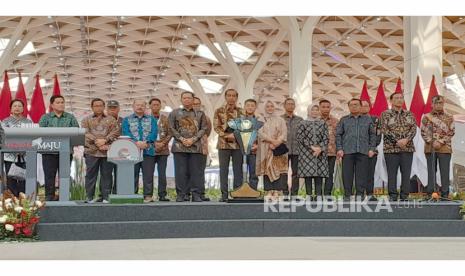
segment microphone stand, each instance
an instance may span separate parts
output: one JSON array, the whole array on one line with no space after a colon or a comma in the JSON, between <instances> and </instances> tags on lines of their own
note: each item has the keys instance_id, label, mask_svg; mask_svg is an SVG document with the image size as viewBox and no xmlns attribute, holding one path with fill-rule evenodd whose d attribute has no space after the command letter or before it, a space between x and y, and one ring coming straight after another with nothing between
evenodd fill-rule
<instances>
[{"instance_id":1,"label":"microphone stand","mask_svg":"<svg viewBox=\"0 0 465 276\"><path fill-rule=\"evenodd\" d=\"M433 165L433 170L434 178L433 176L434 192L437 193L438 193L439 197L439 199L434 201L436 201L443 200L457 202L452 199L452 200L448 198L443 197L441 196L443 195L439 194L438 189L436 177L437 171L437 164L439 161L440 160L436 160L436 152L433 145L434 141L434 134L433 129L434 131L434 125L432 119L434 118L431 118L431 134L432 138L431 147L431 156L433 160L434 164ZM443 182L442 185L444 184Z\"/></svg>"},{"instance_id":2,"label":"microphone stand","mask_svg":"<svg viewBox=\"0 0 465 276\"><path fill-rule=\"evenodd\" d=\"M430 143L431 159L432 159L431 164L432 168L431 168L433 176L432 179L433 190L433 194L436 193L437 193L436 180L436 154L434 146L433 146L435 141L434 136L434 127L432 118L432 116L430 121L431 123L430 127L431 133L431 145ZM437 200L433 198L433 202Z\"/></svg>"},{"instance_id":3,"label":"microphone stand","mask_svg":"<svg viewBox=\"0 0 465 276\"><path fill-rule=\"evenodd\" d=\"M433 193L437 193L439 196L439 199L434 199L433 197L433 201L438 201L442 199L449 201L451 201L451 200L447 198L443 198L441 194L440 196L438 190L436 177L437 171L437 166L438 160L436 160L436 151L433 145L435 140L434 135L434 125L432 119L434 118L431 118L431 128L430 126L431 132L431 137L432 139L430 147L431 151L432 164L433 180Z\"/></svg>"}]
</instances>

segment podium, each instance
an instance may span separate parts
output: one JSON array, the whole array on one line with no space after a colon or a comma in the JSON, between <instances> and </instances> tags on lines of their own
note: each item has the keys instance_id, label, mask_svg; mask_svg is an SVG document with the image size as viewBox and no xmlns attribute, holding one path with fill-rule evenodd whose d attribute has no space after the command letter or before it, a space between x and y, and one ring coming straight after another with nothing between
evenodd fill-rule
<instances>
[{"instance_id":1,"label":"podium","mask_svg":"<svg viewBox=\"0 0 465 276\"><path fill-rule=\"evenodd\" d=\"M143 157L142 152L129 137L121 136L116 141L111 144L107 154L107 160L117 165L116 186L117 195L111 194L109 198L110 203L143 203L143 195L134 194L134 165L143 161Z\"/></svg>"},{"instance_id":2,"label":"podium","mask_svg":"<svg viewBox=\"0 0 465 276\"><path fill-rule=\"evenodd\" d=\"M81 128L40 128L42 127L34 128L4 128L5 132L5 143L3 147L0 151L0 166L4 181L6 178L6 172L4 172L4 153L24 153L26 166L26 195L37 195L37 153L54 154L59 154L59 202L67 202L70 198L70 157L74 146L84 145L85 141L85 129Z\"/></svg>"}]
</instances>

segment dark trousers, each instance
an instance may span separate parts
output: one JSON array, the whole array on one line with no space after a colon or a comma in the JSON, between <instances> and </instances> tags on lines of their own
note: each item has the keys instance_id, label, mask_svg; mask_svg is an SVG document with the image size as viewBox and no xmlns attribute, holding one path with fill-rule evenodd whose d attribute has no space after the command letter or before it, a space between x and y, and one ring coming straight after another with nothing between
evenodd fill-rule
<instances>
[{"instance_id":1,"label":"dark trousers","mask_svg":"<svg viewBox=\"0 0 465 276\"><path fill-rule=\"evenodd\" d=\"M108 197L111 192L112 174L113 167L111 163L107 161L107 157L96 157L88 155L85 155L86 169L85 183L86 195L87 199L92 200L94 197L96 186L97 178L100 171L100 191L101 195L104 200L108 200Z\"/></svg>"},{"instance_id":2,"label":"dark trousers","mask_svg":"<svg viewBox=\"0 0 465 276\"><path fill-rule=\"evenodd\" d=\"M167 184L166 171L167 165L168 155L156 155L155 157L155 161L154 161L157 166L158 180L158 196L161 197L166 197L167 193Z\"/></svg>"},{"instance_id":3,"label":"dark trousers","mask_svg":"<svg viewBox=\"0 0 465 276\"><path fill-rule=\"evenodd\" d=\"M327 195L331 195L332 193L334 180L333 177L336 159L336 157L334 156L328 156L329 174L330 175L326 178L325 179L324 194Z\"/></svg>"},{"instance_id":4,"label":"dark trousers","mask_svg":"<svg viewBox=\"0 0 465 276\"><path fill-rule=\"evenodd\" d=\"M201 166L200 171L201 169L202 173L200 177L199 186L201 196L205 196L205 172L207 159L207 155L205 155L201 154ZM193 183L189 186L194 186Z\"/></svg>"},{"instance_id":5,"label":"dark trousers","mask_svg":"<svg viewBox=\"0 0 465 276\"><path fill-rule=\"evenodd\" d=\"M287 190L287 177L285 174L281 174L279 178L277 180L273 181L271 181L267 175L264 175L264 190L267 191L273 190L282 191Z\"/></svg>"},{"instance_id":6,"label":"dark trousers","mask_svg":"<svg viewBox=\"0 0 465 276\"><path fill-rule=\"evenodd\" d=\"M59 155L57 154L42 154L42 162L44 174L45 188L45 195L47 200L49 200L54 199L56 190L55 186L56 176L57 173L59 168Z\"/></svg>"},{"instance_id":7,"label":"dark trousers","mask_svg":"<svg viewBox=\"0 0 465 276\"><path fill-rule=\"evenodd\" d=\"M228 197L228 177L230 160L232 159L233 175L234 175L233 188L235 189L241 186L243 179L242 165L243 161L243 156L240 149L219 149L218 152L219 159L220 177L220 186L223 199Z\"/></svg>"},{"instance_id":8,"label":"dark trousers","mask_svg":"<svg viewBox=\"0 0 465 276\"><path fill-rule=\"evenodd\" d=\"M141 168L142 170L143 182L143 192L144 196L152 196L153 194L153 180L155 165L155 156L151 156L145 155L143 157L143 161L134 165L134 178L135 194L138 194L139 186L139 175Z\"/></svg>"},{"instance_id":9,"label":"dark trousers","mask_svg":"<svg viewBox=\"0 0 465 276\"><path fill-rule=\"evenodd\" d=\"M322 187L323 183L323 178L321 177L305 177L306 194L308 195L312 195L313 194L312 183L314 179L315 189L315 193L317 196L321 196L323 193Z\"/></svg>"},{"instance_id":10,"label":"dark trousers","mask_svg":"<svg viewBox=\"0 0 465 276\"><path fill-rule=\"evenodd\" d=\"M433 156L429 153L425 154L427 160L428 176L428 184L426 189L428 194L431 195L434 190L435 176L436 178L435 172L437 172L438 164L439 162L439 166L441 181L441 197L447 198L449 194L450 178L450 168L451 154L447 153L435 153L433 162Z\"/></svg>"},{"instance_id":11,"label":"dark trousers","mask_svg":"<svg viewBox=\"0 0 465 276\"><path fill-rule=\"evenodd\" d=\"M294 196L298 194L299 186L299 178L297 174L298 166L298 155L289 155L288 158L288 166L290 162L291 171L292 175L291 176L291 196ZM289 187L285 187L285 191L284 194L286 195L289 193L288 188ZM287 173L285 176L287 181Z\"/></svg>"},{"instance_id":12,"label":"dark trousers","mask_svg":"<svg viewBox=\"0 0 465 276\"><path fill-rule=\"evenodd\" d=\"M374 189L374 177L377 160L377 156L376 155L371 158L368 158L367 178L365 190L367 196L369 196L373 195Z\"/></svg>"},{"instance_id":13,"label":"dark trousers","mask_svg":"<svg viewBox=\"0 0 465 276\"><path fill-rule=\"evenodd\" d=\"M111 163L113 167L112 184L112 194L117 194L117 168L116 164L112 163Z\"/></svg>"},{"instance_id":14,"label":"dark trousers","mask_svg":"<svg viewBox=\"0 0 465 276\"><path fill-rule=\"evenodd\" d=\"M201 186L205 184L201 183L204 172L202 169L206 165L202 165L203 155L199 153L173 153L174 158L175 174L175 182L177 197L183 197L187 195L190 191L193 197L199 196L202 190Z\"/></svg>"},{"instance_id":15,"label":"dark trousers","mask_svg":"<svg viewBox=\"0 0 465 276\"><path fill-rule=\"evenodd\" d=\"M391 198L397 198L398 194L397 189L397 174L400 167L401 173L401 184L400 195L401 199L407 199L409 194L410 178L413 157L413 153L407 152L402 152L400 153L388 153L384 155L386 163L387 168L388 180L388 193Z\"/></svg>"},{"instance_id":16,"label":"dark trousers","mask_svg":"<svg viewBox=\"0 0 465 276\"><path fill-rule=\"evenodd\" d=\"M7 189L17 197L19 197L19 193L25 193L25 180L17 180L7 176ZM10 169L13 162L5 161L5 172L8 176L8 173Z\"/></svg>"},{"instance_id":17,"label":"dark trousers","mask_svg":"<svg viewBox=\"0 0 465 276\"><path fill-rule=\"evenodd\" d=\"M351 196L354 182L354 172L355 174L355 188L357 196L361 196L364 190L364 186L366 182L367 170L368 160L368 156L360 153L356 153L352 154L345 154L342 159L343 179L344 193L345 197Z\"/></svg>"},{"instance_id":18,"label":"dark trousers","mask_svg":"<svg viewBox=\"0 0 465 276\"><path fill-rule=\"evenodd\" d=\"M247 163L248 169L249 183L250 187L256 190L257 190L259 180L256 174L256 155L254 154L251 154L247 155Z\"/></svg>"}]
</instances>

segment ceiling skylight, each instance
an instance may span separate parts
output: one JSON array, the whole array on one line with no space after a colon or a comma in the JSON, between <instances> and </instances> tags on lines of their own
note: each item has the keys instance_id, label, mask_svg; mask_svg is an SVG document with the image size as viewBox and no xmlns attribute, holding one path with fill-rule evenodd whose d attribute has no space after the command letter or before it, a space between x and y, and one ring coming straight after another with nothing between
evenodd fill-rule
<instances>
[{"instance_id":1,"label":"ceiling skylight","mask_svg":"<svg viewBox=\"0 0 465 276\"><path fill-rule=\"evenodd\" d=\"M237 63L242 63L248 60L252 55L253 54L253 50L235 42L226 42L226 46L227 46L230 52L233 57L233 60ZM196 50L196 54L199 56L218 62L218 61L214 55L210 50L205 44L200 44ZM220 43L214 43L214 45L223 55L224 57L224 54L219 44Z\"/></svg>"},{"instance_id":2,"label":"ceiling skylight","mask_svg":"<svg viewBox=\"0 0 465 276\"><path fill-rule=\"evenodd\" d=\"M28 42L21 52L20 51L19 56L26 55L35 51L35 47L34 47L32 42ZM0 39L0 58L3 54L3 53L7 46L10 40L11 39L1 38ZM19 39L16 44L17 46L20 42L20 41Z\"/></svg>"},{"instance_id":3,"label":"ceiling skylight","mask_svg":"<svg viewBox=\"0 0 465 276\"><path fill-rule=\"evenodd\" d=\"M207 93L212 94L216 94L221 93L221 90L223 86L222 84L212 81L208 79L199 79L199 81L203 88L206 94ZM188 83L184 80L180 80L177 84L179 88L184 89L184 90L194 92L193 90Z\"/></svg>"}]
</instances>

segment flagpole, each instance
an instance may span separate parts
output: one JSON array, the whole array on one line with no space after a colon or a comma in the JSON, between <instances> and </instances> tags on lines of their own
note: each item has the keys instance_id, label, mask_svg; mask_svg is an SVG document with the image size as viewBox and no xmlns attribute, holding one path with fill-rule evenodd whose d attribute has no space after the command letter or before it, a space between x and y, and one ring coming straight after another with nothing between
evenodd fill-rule
<instances>
[{"instance_id":1,"label":"flagpole","mask_svg":"<svg viewBox=\"0 0 465 276\"><path fill-rule=\"evenodd\" d=\"M431 142L430 146L431 156L432 175L433 173L432 181L433 189L433 193L437 193L436 180L436 167L435 150L433 144L434 146L434 126L432 118L427 117L431 124L430 126L431 134Z\"/></svg>"},{"instance_id":2,"label":"flagpole","mask_svg":"<svg viewBox=\"0 0 465 276\"><path fill-rule=\"evenodd\" d=\"M437 193L436 180L436 155L434 145L434 130L433 115L431 115L431 134L432 142L430 146L431 152L432 161L434 162L432 170L433 174L433 182L434 192ZM432 86L434 85L434 89L435 87L435 77L433 73L431 84L430 87L430 91L428 94L427 104L432 107L432 98L430 99L433 93L431 93Z\"/></svg>"}]
</instances>

